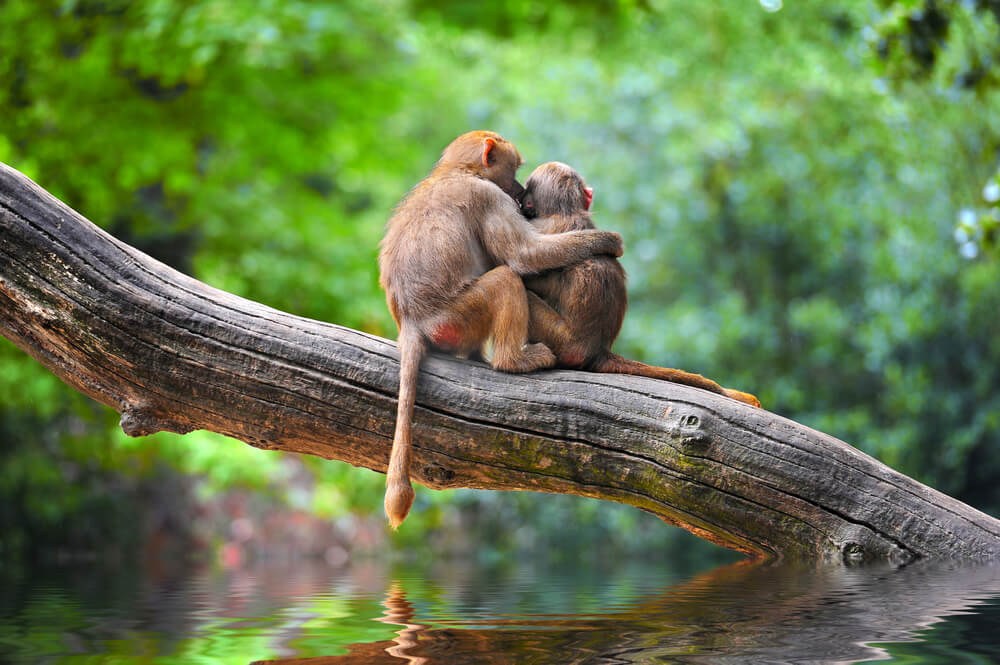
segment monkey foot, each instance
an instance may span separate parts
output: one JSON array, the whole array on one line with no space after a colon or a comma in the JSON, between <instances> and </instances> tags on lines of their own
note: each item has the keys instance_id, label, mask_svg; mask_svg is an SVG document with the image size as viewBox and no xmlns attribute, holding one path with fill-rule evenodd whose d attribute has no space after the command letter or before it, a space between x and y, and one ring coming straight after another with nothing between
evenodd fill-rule
<instances>
[{"instance_id":1,"label":"monkey foot","mask_svg":"<svg viewBox=\"0 0 1000 665\"><path fill-rule=\"evenodd\" d=\"M556 364L556 357L546 345L539 343L525 345L517 356L513 358L502 358L498 355L494 357L493 369L514 373L524 373L552 367Z\"/></svg>"}]
</instances>

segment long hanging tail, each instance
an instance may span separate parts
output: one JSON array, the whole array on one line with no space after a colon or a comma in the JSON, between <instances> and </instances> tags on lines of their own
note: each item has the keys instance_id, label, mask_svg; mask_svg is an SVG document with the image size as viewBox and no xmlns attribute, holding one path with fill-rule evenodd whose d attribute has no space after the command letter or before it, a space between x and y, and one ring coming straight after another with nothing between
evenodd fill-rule
<instances>
[{"instance_id":1,"label":"long hanging tail","mask_svg":"<svg viewBox=\"0 0 1000 665\"><path fill-rule=\"evenodd\" d=\"M594 363L592 367L592 371L603 373L628 374L663 380L704 389L716 393L721 394L757 407L761 406L760 401L752 394L724 388L717 383L700 375L676 369L653 366L608 352L606 357Z\"/></svg>"},{"instance_id":2,"label":"long hanging tail","mask_svg":"<svg viewBox=\"0 0 1000 665\"><path fill-rule=\"evenodd\" d=\"M397 343L400 354L400 375L397 417L393 443L387 473L384 509L392 528L396 529L405 519L412 505L415 496L409 477L412 445L411 436L419 366L426 349L424 340L419 332L409 327L403 327L400 332Z\"/></svg>"}]
</instances>

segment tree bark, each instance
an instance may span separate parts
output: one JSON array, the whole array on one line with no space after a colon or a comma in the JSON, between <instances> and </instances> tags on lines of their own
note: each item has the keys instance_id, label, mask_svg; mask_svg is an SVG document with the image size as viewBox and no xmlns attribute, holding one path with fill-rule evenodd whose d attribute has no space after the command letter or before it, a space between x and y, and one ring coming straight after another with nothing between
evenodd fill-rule
<instances>
[{"instance_id":1,"label":"tree bark","mask_svg":"<svg viewBox=\"0 0 1000 665\"><path fill-rule=\"evenodd\" d=\"M897 472L839 440L768 412L699 389L637 377L558 371L508 376L481 364L434 355L422 365L415 422L414 479L431 488L470 488L570 493L631 504L716 543L757 556L837 562L880 560L903 563L919 558L942 557L990 559L1000 554L1000 522ZM399 359L394 343L347 328L294 316L213 288L168 267L107 234L16 171L0 163L0 331L74 388L121 413L121 427L131 436L208 429L258 447L315 455L385 472L392 438Z\"/></svg>"}]
</instances>

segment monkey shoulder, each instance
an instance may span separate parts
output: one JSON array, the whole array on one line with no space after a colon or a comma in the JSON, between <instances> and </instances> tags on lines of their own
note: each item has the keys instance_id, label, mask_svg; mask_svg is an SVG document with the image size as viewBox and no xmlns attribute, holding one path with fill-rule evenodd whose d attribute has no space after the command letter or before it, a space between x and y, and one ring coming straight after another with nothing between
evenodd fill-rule
<instances>
[{"instance_id":1,"label":"monkey shoulder","mask_svg":"<svg viewBox=\"0 0 1000 665\"><path fill-rule=\"evenodd\" d=\"M483 204L495 204L509 198L497 184L489 180L470 173L459 172L439 178L432 190L435 197L445 196L447 200L456 201L471 201Z\"/></svg>"},{"instance_id":2,"label":"monkey shoulder","mask_svg":"<svg viewBox=\"0 0 1000 665\"><path fill-rule=\"evenodd\" d=\"M578 214L568 217L567 226L567 230L593 230L597 228L592 219L591 215L588 213L578 213Z\"/></svg>"},{"instance_id":3,"label":"monkey shoulder","mask_svg":"<svg viewBox=\"0 0 1000 665\"><path fill-rule=\"evenodd\" d=\"M562 214L556 214L535 221L535 226L540 232L549 234L585 230L591 230L596 229L589 214L566 215Z\"/></svg>"}]
</instances>

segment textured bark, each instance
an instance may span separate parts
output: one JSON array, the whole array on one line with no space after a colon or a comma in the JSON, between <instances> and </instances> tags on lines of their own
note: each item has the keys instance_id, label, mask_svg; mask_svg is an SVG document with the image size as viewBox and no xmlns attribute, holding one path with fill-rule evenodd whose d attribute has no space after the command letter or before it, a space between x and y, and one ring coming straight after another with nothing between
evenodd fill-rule
<instances>
[{"instance_id":1,"label":"textured bark","mask_svg":"<svg viewBox=\"0 0 1000 665\"><path fill-rule=\"evenodd\" d=\"M922 557L994 558L1000 551L1000 522L892 470L841 441L781 417L702 390L636 377L555 371L523 376L500 374L483 365L434 355L422 365L415 422L415 479L428 487L537 490L590 496L634 505L721 545L756 555L835 562L869 560L903 562ZM15 170L0 164L0 331L76 389L120 412L123 431L135 437L161 430L183 433L202 428L234 437L254 446L317 455L384 472L387 463L394 422L399 357L392 342L353 330L291 315L213 288L173 270L103 232Z\"/></svg>"}]
</instances>

